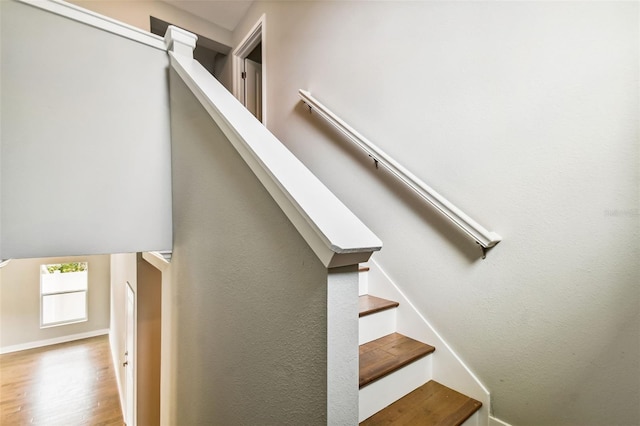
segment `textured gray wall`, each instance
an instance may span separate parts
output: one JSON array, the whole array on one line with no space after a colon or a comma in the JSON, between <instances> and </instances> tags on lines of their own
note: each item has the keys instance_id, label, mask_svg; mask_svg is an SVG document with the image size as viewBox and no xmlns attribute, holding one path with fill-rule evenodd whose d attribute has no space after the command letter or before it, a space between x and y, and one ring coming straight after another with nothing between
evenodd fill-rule
<instances>
[{"instance_id":1,"label":"textured gray wall","mask_svg":"<svg viewBox=\"0 0 640 426\"><path fill-rule=\"evenodd\" d=\"M327 271L181 80L172 70L171 75L174 232L175 241L172 262L173 313L176 353L175 421L185 425L206 424L314 425L327 424Z\"/></svg>"}]
</instances>

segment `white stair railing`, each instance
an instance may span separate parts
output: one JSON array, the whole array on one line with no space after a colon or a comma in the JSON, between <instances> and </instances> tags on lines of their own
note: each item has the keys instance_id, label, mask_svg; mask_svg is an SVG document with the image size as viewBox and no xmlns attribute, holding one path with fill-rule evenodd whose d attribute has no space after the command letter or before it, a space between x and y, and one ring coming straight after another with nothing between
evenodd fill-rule
<instances>
[{"instance_id":1,"label":"white stair railing","mask_svg":"<svg viewBox=\"0 0 640 426\"><path fill-rule=\"evenodd\" d=\"M304 103L312 110L316 112L345 136L373 158L377 165L383 166L397 178L434 207L480 245L483 251L483 259L487 249L496 245L502 239L497 233L489 231L478 223L417 177L397 162L382 150L347 124L334 113L316 99L307 91L300 89L299 94Z\"/></svg>"}]
</instances>

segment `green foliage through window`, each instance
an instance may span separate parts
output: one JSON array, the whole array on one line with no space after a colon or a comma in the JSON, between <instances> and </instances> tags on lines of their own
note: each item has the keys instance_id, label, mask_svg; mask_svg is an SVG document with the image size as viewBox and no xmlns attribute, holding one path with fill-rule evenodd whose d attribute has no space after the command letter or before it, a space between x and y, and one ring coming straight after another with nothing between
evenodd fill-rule
<instances>
[{"instance_id":1,"label":"green foliage through window","mask_svg":"<svg viewBox=\"0 0 640 426\"><path fill-rule=\"evenodd\" d=\"M61 273L75 272L79 272L87 270L87 262L75 262L73 263L55 264L45 265L49 273L53 273L57 271Z\"/></svg>"}]
</instances>

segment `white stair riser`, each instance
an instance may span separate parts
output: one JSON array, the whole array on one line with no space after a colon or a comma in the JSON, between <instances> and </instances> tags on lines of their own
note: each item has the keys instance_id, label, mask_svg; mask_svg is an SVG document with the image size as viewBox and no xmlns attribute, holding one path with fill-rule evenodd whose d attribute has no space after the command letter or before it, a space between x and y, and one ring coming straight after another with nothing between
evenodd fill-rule
<instances>
[{"instance_id":1,"label":"white stair riser","mask_svg":"<svg viewBox=\"0 0 640 426\"><path fill-rule=\"evenodd\" d=\"M476 417L478 426L489 426L490 394L478 379L436 331L410 302L397 286L375 261L369 261L368 289L376 296L399 302L400 306L397 315L397 332L406 335L423 342L427 342L437 348L434 358L433 379L462 393L478 400L483 404ZM471 421L468 426L476 426Z\"/></svg>"},{"instance_id":2,"label":"white stair riser","mask_svg":"<svg viewBox=\"0 0 640 426\"><path fill-rule=\"evenodd\" d=\"M368 271L360 271L359 274L359 296L365 295L368 294Z\"/></svg>"},{"instance_id":3,"label":"white stair riser","mask_svg":"<svg viewBox=\"0 0 640 426\"><path fill-rule=\"evenodd\" d=\"M424 384L431 379L432 371L432 364L431 357L428 355L420 359L360 389L359 394L359 423Z\"/></svg>"},{"instance_id":4,"label":"white stair riser","mask_svg":"<svg viewBox=\"0 0 640 426\"><path fill-rule=\"evenodd\" d=\"M463 421L463 426L479 426L480 424L480 411L476 411L471 417L464 422Z\"/></svg>"},{"instance_id":5,"label":"white stair riser","mask_svg":"<svg viewBox=\"0 0 640 426\"><path fill-rule=\"evenodd\" d=\"M395 332L397 324L396 317L397 308L389 309L362 317L359 318L359 345L369 342Z\"/></svg>"}]
</instances>

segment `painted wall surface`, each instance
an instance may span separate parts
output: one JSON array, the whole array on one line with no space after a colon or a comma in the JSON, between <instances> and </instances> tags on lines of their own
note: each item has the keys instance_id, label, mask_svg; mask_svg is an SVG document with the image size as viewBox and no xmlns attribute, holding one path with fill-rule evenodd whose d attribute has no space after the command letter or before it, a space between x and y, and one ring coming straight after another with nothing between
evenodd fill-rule
<instances>
[{"instance_id":1,"label":"painted wall surface","mask_svg":"<svg viewBox=\"0 0 640 426\"><path fill-rule=\"evenodd\" d=\"M205 424L318 425L327 423L327 271L222 133L177 75L172 70L171 75L174 226L174 249L171 263L172 301L172 319L174 326L175 367L174 418L168 421L172 424Z\"/></svg>"},{"instance_id":2,"label":"painted wall surface","mask_svg":"<svg viewBox=\"0 0 640 426\"><path fill-rule=\"evenodd\" d=\"M165 52L15 1L1 1L1 87L1 202L2 258L17 258L162 250L171 248L170 140L167 71L167 56Z\"/></svg>"},{"instance_id":3,"label":"painted wall surface","mask_svg":"<svg viewBox=\"0 0 640 426\"><path fill-rule=\"evenodd\" d=\"M138 253L137 258L137 317L137 385L139 390L137 401L137 425L160 425L160 383L161 339L161 301L162 281L161 272L153 266L148 263Z\"/></svg>"},{"instance_id":4,"label":"painted wall surface","mask_svg":"<svg viewBox=\"0 0 640 426\"><path fill-rule=\"evenodd\" d=\"M231 91L231 75L227 72L225 67L232 40L232 32L218 25L161 1L150 0L133 2L129 1L79 0L73 0L71 3L95 12L126 23L146 31L151 31L150 22L151 16L164 20L191 32L199 34L214 42L206 47L223 53L209 59L205 53L199 51L195 54L200 56L201 63Z\"/></svg>"},{"instance_id":5,"label":"painted wall surface","mask_svg":"<svg viewBox=\"0 0 640 426\"><path fill-rule=\"evenodd\" d=\"M131 286L134 293L137 288L137 282L136 253L124 253L110 255L111 263L111 280L110 284L111 302L110 345L114 362L121 401L124 416L126 403L126 393L125 389L126 383L126 370L123 364L125 360L126 340L127 284L128 282Z\"/></svg>"},{"instance_id":6,"label":"painted wall surface","mask_svg":"<svg viewBox=\"0 0 640 426\"><path fill-rule=\"evenodd\" d=\"M109 329L110 316L109 289L110 265L109 256L89 256L54 258L14 259L0 270L1 283L0 294L0 348L5 348L11 346L24 345L40 341L59 338L66 336ZM44 264L63 263L69 262L88 262L88 321L54 327L40 328L40 266Z\"/></svg>"},{"instance_id":7,"label":"painted wall surface","mask_svg":"<svg viewBox=\"0 0 640 426\"><path fill-rule=\"evenodd\" d=\"M151 0L124 1L94 0L72 0L71 3L123 22L146 31L150 31L150 15L157 18L206 37L219 43L229 46L231 45L231 32L225 28L161 1Z\"/></svg>"},{"instance_id":8,"label":"painted wall surface","mask_svg":"<svg viewBox=\"0 0 640 426\"><path fill-rule=\"evenodd\" d=\"M385 248L374 257L493 393L493 414L514 425L628 425L640 423L640 282L638 94L639 12L637 2L256 2L233 34L236 46L262 14L266 12L269 128L384 241ZM463 235L332 130L298 101L297 90L307 89L334 112L484 226L505 238L483 261L476 244Z\"/></svg>"}]
</instances>

